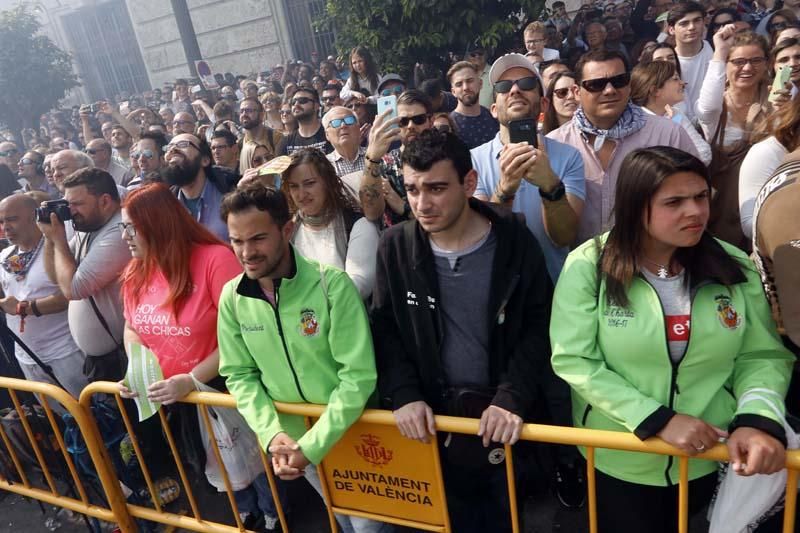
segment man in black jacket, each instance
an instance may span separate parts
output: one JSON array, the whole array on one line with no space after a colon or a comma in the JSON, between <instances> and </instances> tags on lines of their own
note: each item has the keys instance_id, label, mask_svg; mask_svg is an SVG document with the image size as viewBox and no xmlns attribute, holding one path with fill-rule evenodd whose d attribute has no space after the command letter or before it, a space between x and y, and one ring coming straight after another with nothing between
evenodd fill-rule
<instances>
[{"instance_id":1,"label":"man in black jacket","mask_svg":"<svg viewBox=\"0 0 800 533\"><path fill-rule=\"evenodd\" d=\"M514 444L518 439L524 418L530 415L544 373L550 372L548 327L552 288L540 247L518 215L472 198L477 180L467 148L455 135L429 130L407 145L402 157L404 182L414 219L387 230L379 246L372 316L380 398L394 413L400 432L407 437L427 442L434 431L433 414L448 414L480 418L479 433L485 454L475 454L472 464L451 448L458 437L443 438L443 468L454 531L510 531L507 502L503 502L504 468L491 468L502 461L502 448L487 449L492 442Z\"/></svg>"}]
</instances>

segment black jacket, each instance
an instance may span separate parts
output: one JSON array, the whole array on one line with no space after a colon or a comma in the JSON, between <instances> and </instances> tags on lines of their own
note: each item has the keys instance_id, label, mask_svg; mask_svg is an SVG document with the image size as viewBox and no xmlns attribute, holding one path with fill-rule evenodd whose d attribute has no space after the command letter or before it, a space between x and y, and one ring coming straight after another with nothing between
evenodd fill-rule
<instances>
[{"instance_id":1,"label":"black jacket","mask_svg":"<svg viewBox=\"0 0 800 533\"><path fill-rule=\"evenodd\" d=\"M411 402L423 400L438 414L442 414L447 386L441 362L442 322L437 304L439 300L438 280L428 236L414 220L390 228L384 233L378 248L376 286L372 298L371 317L378 369L378 390L384 406L393 410ZM490 220L497 239L491 285L489 316L492 327L490 334L490 384L498 388L492 404L525 417L540 389L543 376L550 372L549 320L552 295L552 286L539 244L519 216L500 207L470 198L470 207Z\"/></svg>"}]
</instances>

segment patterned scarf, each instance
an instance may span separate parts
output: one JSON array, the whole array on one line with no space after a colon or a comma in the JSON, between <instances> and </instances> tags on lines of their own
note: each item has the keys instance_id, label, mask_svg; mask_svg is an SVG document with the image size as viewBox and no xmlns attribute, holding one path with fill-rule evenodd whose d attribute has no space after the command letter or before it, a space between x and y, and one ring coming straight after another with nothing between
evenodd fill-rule
<instances>
[{"instance_id":1,"label":"patterned scarf","mask_svg":"<svg viewBox=\"0 0 800 533\"><path fill-rule=\"evenodd\" d=\"M40 238L40 240L34 249L26 252L19 252L19 248L15 247L8 257L0 262L0 265L7 273L15 275L17 281L24 280L29 270L41 249L45 238Z\"/></svg>"},{"instance_id":2,"label":"patterned scarf","mask_svg":"<svg viewBox=\"0 0 800 533\"><path fill-rule=\"evenodd\" d=\"M593 148L597 153L602 147L606 138L615 139L622 139L640 130L646 124L646 118L645 114L640 107L629 102L624 111L616 123L611 128L606 130L595 127L589 120L580 106L574 114L574 119L577 126L584 134L596 135Z\"/></svg>"}]
</instances>

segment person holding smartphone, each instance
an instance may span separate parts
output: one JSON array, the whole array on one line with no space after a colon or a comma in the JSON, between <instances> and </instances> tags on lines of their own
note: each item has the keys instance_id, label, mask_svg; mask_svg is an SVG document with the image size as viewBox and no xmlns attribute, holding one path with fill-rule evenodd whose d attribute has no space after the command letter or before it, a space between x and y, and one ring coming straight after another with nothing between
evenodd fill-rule
<instances>
[{"instance_id":1,"label":"person holding smartphone","mask_svg":"<svg viewBox=\"0 0 800 533\"><path fill-rule=\"evenodd\" d=\"M489 73L496 97L491 112L500 124L500 130L492 140L471 150L472 164L477 171L476 198L503 205L524 215L527 227L536 238L542 250L550 280L556 281L576 235L584 201L584 167L579 153L575 148L544 137L538 138L536 133L538 116L547 99L543 96L541 82L531 60L520 54L508 54L495 61ZM559 447L556 493L565 506L580 506L584 498L575 449L571 447ZM560 425L571 426L569 388L550 371L542 377L545 388L545 397L552 421Z\"/></svg>"}]
</instances>

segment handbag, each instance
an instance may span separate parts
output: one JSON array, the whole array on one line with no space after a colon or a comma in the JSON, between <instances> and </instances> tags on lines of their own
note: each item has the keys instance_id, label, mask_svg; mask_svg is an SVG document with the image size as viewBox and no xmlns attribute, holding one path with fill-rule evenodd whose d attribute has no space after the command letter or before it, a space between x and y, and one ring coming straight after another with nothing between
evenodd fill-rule
<instances>
[{"instance_id":1,"label":"handbag","mask_svg":"<svg viewBox=\"0 0 800 533\"><path fill-rule=\"evenodd\" d=\"M264 474L264 468L261 460L258 439L237 410L207 406L208 413L217 446L233 491L242 490L250 486L259 475ZM208 482L220 492L224 492L226 489L220 466L213 449L211 438L207 431L200 405L197 405L197 413L200 433L205 449L206 456L205 473ZM198 381L192 376L197 390L203 392L220 392L215 389Z\"/></svg>"},{"instance_id":2,"label":"handbag","mask_svg":"<svg viewBox=\"0 0 800 533\"><path fill-rule=\"evenodd\" d=\"M90 382L99 381L118 381L124 378L127 368L127 356L123 345L116 340L100 311L93 297L89 295L89 301L96 316L104 329L114 342L116 346L111 352L97 356L87 356L85 360L83 370L84 374Z\"/></svg>"},{"instance_id":3,"label":"handbag","mask_svg":"<svg viewBox=\"0 0 800 533\"><path fill-rule=\"evenodd\" d=\"M713 193L710 205L710 213L708 229L711 234L744 250L749 252L752 246L750 240L745 237L742 230L739 207L739 174L741 165L752 144L749 140L749 134L757 117L762 111L760 104L753 104L748 112L745 127L745 136L730 148L723 147L728 114L726 102L723 97L723 104L716 130L709 142L712 152L712 160L709 166L709 175Z\"/></svg>"},{"instance_id":4,"label":"handbag","mask_svg":"<svg viewBox=\"0 0 800 533\"><path fill-rule=\"evenodd\" d=\"M484 447L481 438L475 435L448 433L443 443L443 459L451 465L470 470L494 470L501 467L505 461L505 450L503 444L491 442L489 447ZM484 387L461 387L450 389L447 393L446 409L448 415L466 418L476 418L480 419L483 413L491 404L496 392L496 388Z\"/></svg>"},{"instance_id":5,"label":"handbag","mask_svg":"<svg viewBox=\"0 0 800 533\"><path fill-rule=\"evenodd\" d=\"M730 468L729 463L725 463L720 472L717 489L709 509L710 533L750 533L756 530L760 524L781 511L784 505L785 490L787 479L787 472L785 468L779 472L770 475L760 474L745 477L737 474ZM745 392L739 400L739 407L750 401L758 400L769 406L783 426L786 433L787 449L800 448L800 437L790 425L776 403L765 394L778 398L776 393L768 389L756 388Z\"/></svg>"}]
</instances>

